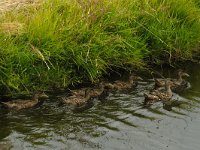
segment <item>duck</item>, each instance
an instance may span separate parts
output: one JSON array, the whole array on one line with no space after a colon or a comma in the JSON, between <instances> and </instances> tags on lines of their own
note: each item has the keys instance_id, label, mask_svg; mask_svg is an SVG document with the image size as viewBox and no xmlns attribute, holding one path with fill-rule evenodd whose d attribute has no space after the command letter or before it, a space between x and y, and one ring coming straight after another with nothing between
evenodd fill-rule
<instances>
[{"instance_id":1,"label":"duck","mask_svg":"<svg viewBox=\"0 0 200 150\"><path fill-rule=\"evenodd\" d=\"M78 107L82 106L88 103L92 97L90 94L90 89L85 89L85 94L84 96L80 95L74 95L64 98L62 97L61 105L62 104L64 104L65 105Z\"/></svg>"},{"instance_id":2,"label":"duck","mask_svg":"<svg viewBox=\"0 0 200 150\"><path fill-rule=\"evenodd\" d=\"M187 89L188 83L182 78L185 77L189 77L189 74L186 73L181 70L179 70L178 73L178 78L176 79L172 79L168 80L171 82L171 87L172 91L176 92L180 92L184 90L186 87ZM161 87L161 88L165 86L165 79L155 79L155 87L156 89Z\"/></svg>"},{"instance_id":3,"label":"duck","mask_svg":"<svg viewBox=\"0 0 200 150\"><path fill-rule=\"evenodd\" d=\"M85 90L90 90L89 95L93 97L98 97L103 93L105 86L108 86L106 82L106 85L104 82L100 82L99 85L99 87L97 88L92 88L94 89L90 88L85 88L74 90L69 90L71 91L71 95L74 96L75 95L76 96L80 96L84 97L85 95Z\"/></svg>"},{"instance_id":4,"label":"duck","mask_svg":"<svg viewBox=\"0 0 200 150\"><path fill-rule=\"evenodd\" d=\"M134 75L130 75L129 78L129 80L127 82L121 81L118 80L113 83L110 83L106 84L106 86L113 90L117 90L120 91L130 89L136 86L137 86L137 84L136 80L142 80L142 78L140 77L138 77Z\"/></svg>"},{"instance_id":5,"label":"duck","mask_svg":"<svg viewBox=\"0 0 200 150\"><path fill-rule=\"evenodd\" d=\"M74 90L69 89L71 97L72 96L74 95L79 96L85 96L85 90L87 90L87 88L83 88Z\"/></svg>"},{"instance_id":6,"label":"duck","mask_svg":"<svg viewBox=\"0 0 200 150\"><path fill-rule=\"evenodd\" d=\"M171 81L167 80L165 82L165 89L157 89L153 90L148 93L144 93L144 95L145 99L144 104L151 104L156 102L161 101L164 103L169 102L171 99L173 95L171 88Z\"/></svg>"},{"instance_id":7,"label":"duck","mask_svg":"<svg viewBox=\"0 0 200 150\"><path fill-rule=\"evenodd\" d=\"M91 89L90 95L94 97L98 97L98 98L107 96L108 94L110 84L108 83L106 83L102 81L101 83L100 81L99 88L93 89Z\"/></svg>"},{"instance_id":8,"label":"duck","mask_svg":"<svg viewBox=\"0 0 200 150\"><path fill-rule=\"evenodd\" d=\"M47 96L44 92L37 92L33 95L32 99L28 100L24 100L20 99L16 100L12 100L7 102L0 102L5 108L14 109L19 110L33 107L39 104L41 104L45 101L44 100L48 98L48 94Z\"/></svg>"}]
</instances>

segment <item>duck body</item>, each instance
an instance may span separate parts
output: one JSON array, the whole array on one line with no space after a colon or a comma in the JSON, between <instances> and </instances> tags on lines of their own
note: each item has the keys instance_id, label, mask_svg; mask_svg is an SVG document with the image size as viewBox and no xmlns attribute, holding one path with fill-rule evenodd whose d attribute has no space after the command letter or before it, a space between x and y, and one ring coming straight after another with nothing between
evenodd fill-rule
<instances>
[{"instance_id":1,"label":"duck body","mask_svg":"<svg viewBox=\"0 0 200 150\"><path fill-rule=\"evenodd\" d=\"M124 81L120 81L118 80L111 84L112 83L107 84L107 88L108 87L113 90L121 91L130 89L136 86L137 86L137 84L136 80L142 80L142 78L131 75L129 78L130 79L126 82Z\"/></svg>"},{"instance_id":2,"label":"duck body","mask_svg":"<svg viewBox=\"0 0 200 150\"><path fill-rule=\"evenodd\" d=\"M91 98L92 98L90 94L89 95L90 90L88 89L85 90L85 94L84 96L82 95L74 95L64 98L62 98L62 102L61 103L65 105L71 106L78 107L82 106L88 103Z\"/></svg>"},{"instance_id":3,"label":"duck body","mask_svg":"<svg viewBox=\"0 0 200 150\"><path fill-rule=\"evenodd\" d=\"M104 95L105 94L104 89L107 85L108 84L106 84L102 82L100 83L98 88L92 88L94 89L90 88L84 88L76 90L70 90L72 93L71 92L72 96L83 97L85 96L85 90L89 90L89 93L88 94L92 97L98 97L102 95L103 94Z\"/></svg>"},{"instance_id":4,"label":"duck body","mask_svg":"<svg viewBox=\"0 0 200 150\"><path fill-rule=\"evenodd\" d=\"M150 104L154 103L158 101L164 101L162 102L170 101L173 95L171 88L171 83L170 81L166 81L165 89L159 89L151 91L148 93L144 93L145 101L144 103L146 104Z\"/></svg>"},{"instance_id":5,"label":"duck body","mask_svg":"<svg viewBox=\"0 0 200 150\"><path fill-rule=\"evenodd\" d=\"M89 100L83 97L81 97L75 96L77 97L73 96L70 96L70 97L63 99L62 103L69 106L77 106L77 107L85 105L87 102Z\"/></svg>"},{"instance_id":6,"label":"duck body","mask_svg":"<svg viewBox=\"0 0 200 150\"><path fill-rule=\"evenodd\" d=\"M181 71L179 71L178 74L178 78L176 79L168 79L171 85L171 87L172 91L176 92L180 92L184 90L184 89L188 87L188 82L187 82L181 77L187 76L185 77L189 77L189 76L188 74ZM155 79L155 86L156 90L157 88L164 87L165 85L165 79Z\"/></svg>"},{"instance_id":7,"label":"duck body","mask_svg":"<svg viewBox=\"0 0 200 150\"><path fill-rule=\"evenodd\" d=\"M13 100L6 102L1 102L2 105L7 108L12 109L20 110L21 109L30 108L42 103L44 99L48 98L48 96L44 93L37 93L36 95L35 93L32 99L33 100Z\"/></svg>"}]
</instances>

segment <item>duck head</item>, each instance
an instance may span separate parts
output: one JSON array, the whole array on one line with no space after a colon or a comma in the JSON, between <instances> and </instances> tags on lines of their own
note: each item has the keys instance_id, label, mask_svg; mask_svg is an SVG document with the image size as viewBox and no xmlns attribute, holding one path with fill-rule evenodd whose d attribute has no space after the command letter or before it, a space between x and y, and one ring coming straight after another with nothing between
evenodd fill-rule
<instances>
[{"instance_id":1,"label":"duck head","mask_svg":"<svg viewBox=\"0 0 200 150\"><path fill-rule=\"evenodd\" d=\"M181 75L182 77L186 76L184 77L190 77L190 75L184 72L182 72Z\"/></svg>"},{"instance_id":2,"label":"duck head","mask_svg":"<svg viewBox=\"0 0 200 150\"><path fill-rule=\"evenodd\" d=\"M179 77L185 77L183 76L188 77L190 76L190 75L184 72L182 72L184 71L180 69L179 71L178 69L178 73Z\"/></svg>"}]
</instances>

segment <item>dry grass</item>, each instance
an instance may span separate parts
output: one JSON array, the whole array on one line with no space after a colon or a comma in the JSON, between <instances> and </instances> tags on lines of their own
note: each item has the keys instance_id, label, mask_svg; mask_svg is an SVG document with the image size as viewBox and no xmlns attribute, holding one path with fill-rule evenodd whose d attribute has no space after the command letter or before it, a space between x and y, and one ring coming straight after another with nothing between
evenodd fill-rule
<instances>
[{"instance_id":1,"label":"dry grass","mask_svg":"<svg viewBox=\"0 0 200 150\"><path fill-rule=\"evenodd\" d=\"M35 5L39 3L41 0L1 0L0 3L0 12L2 12L9 11L14 9L18 9L25 6Z\"/></svg>"},{"instance_id":2,"label":"dry grass","mask_svg":"<svg viewBox=\"0 0 200 150\"><path fill-rule=\"evenodd\" d=\"M20 30L21 32L23 28L23 24L18 22L9 22L7 23L1 23L0 26L0 30L5 33L11 34L12 35L20 33Z\"/></svg>"}]
</instances>

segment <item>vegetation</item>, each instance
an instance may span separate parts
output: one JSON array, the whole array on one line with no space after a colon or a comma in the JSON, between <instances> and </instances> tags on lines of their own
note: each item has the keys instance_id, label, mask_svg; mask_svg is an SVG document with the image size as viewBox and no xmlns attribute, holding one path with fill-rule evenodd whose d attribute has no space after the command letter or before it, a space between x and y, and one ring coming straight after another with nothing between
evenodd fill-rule
<instances>
[{"instance_id":1,"label":"vegetation","mask_svg":"<svg viewBox=\"0 0 200 150\"><path fill-rule=\"evenodd\" d=\"M0 14L0 86L1 94L10 93L27 92L41 89L45 90L54 87L58 88L67 86L74 83L79 83L83 81L89 81L94 82L109 70L115 68L131 69L136 68L142 69L150 63L160 64L168 62L170 64L180 60L193 60L193 54L199 54L200 38L200 4L198 0L121 0L50 0L36 5L24 7L17 10L7 11Z\"/></svg>"}]
</instances>

